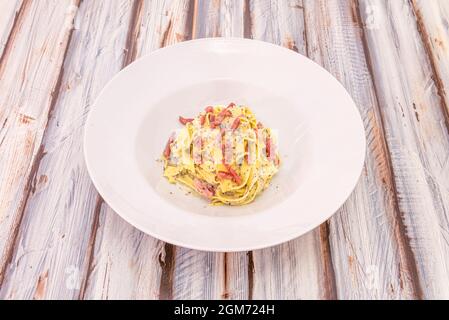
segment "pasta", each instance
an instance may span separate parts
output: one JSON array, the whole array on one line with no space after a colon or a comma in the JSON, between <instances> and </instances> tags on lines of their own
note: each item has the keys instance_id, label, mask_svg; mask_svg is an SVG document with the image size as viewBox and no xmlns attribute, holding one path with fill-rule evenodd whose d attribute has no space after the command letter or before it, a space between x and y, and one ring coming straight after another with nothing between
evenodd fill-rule
<instances>
[{"instance_id":1,"label":"pasta","mask_svg":"<svg viewBox=\"0 0 449 320\"><path fill-rule=\"evenodd\" d=\"M280 160L277 148L277 138L272 129L263 126L248 107L236 105L232 103L227 106L209 106L195 118L178 117L183 127L170 137L163 152L164 170L164 176L172 183L181 183L206 198L214 205L232 205L236 206L250 203L265 189L280 166Z\"/></svg>"}]
</instances>

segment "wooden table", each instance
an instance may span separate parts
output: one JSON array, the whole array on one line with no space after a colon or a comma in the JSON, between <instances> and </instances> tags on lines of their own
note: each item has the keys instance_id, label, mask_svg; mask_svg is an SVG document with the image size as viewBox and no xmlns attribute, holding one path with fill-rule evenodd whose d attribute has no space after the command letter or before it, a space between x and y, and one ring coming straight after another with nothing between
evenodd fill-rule
<instances>
[{"instance_id":1,"label":"wooden table","mask_svg":"<svg viewBox=\"0 0 449 320\"><path fill-rule=\"evenodd\" d=\"M396 299L449 298L449 0L281 0L191 0L112 0L0 0L0 297L7 299L130 299L194 299L203 298L226 299L264 298L301 299ZM108 207L95 190L87 173L82 152L83 125L90 107L104 85L122 68L137 58L163 46L190 39L217 36L247 37L279 44L306 55L334 74L351 94L361 112L366 130L368 146L364 171L353 194L332 218L315 230L297 239L273 248L242 253L208 253L173 246L146 235L126 223Z\"/></svg>"}]
</instances>

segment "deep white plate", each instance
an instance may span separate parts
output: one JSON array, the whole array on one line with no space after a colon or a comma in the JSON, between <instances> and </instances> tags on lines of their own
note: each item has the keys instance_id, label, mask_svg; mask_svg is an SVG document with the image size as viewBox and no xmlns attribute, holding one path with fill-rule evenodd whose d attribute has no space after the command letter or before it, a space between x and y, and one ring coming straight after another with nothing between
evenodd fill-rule
<instances>
[{"instance_id":1,"label":"deep white plate","mask_svg":"<svg viewBox=\"0 0 449 320\"><path fill-rule=\"evenodd\" d=\"M363 166L365 153L365 135L360 115L352 99L339 82L325 70L310 60L292 51L272 44L252 40L219 38L188 41L155 51L131 64L114 77L101 93L92 107L86 122L84 148L87 167L94 184L105 201L124 219L142 231L167 242L190 248L213 251L240 251L261 248L281 243L299 236L318 226L332 215L344 202L355 187ZM178 126L178 115L193 116L210 104L226 104L230 102L248 105L265 125L278 130L282 165L270 188L261 194L254 203L240 207L210 206L201 198L186 194L186 190L170 184L162 175L162 164L158 161L170 134Z\"/></svg>"}]
</instances>

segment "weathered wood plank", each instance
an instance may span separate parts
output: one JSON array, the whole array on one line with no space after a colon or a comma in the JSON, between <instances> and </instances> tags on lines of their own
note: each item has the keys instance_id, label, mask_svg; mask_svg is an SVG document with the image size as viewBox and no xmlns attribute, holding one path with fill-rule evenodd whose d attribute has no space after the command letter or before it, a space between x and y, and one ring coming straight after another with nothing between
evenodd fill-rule
<instances>
[{"instance_id":1,"label":"weathered wood plank","mask_svg":"<svg viewBox=\"0 0 449 320\"><path fill-rule=\"evenodd\" d=\"M376 87L394 174L395 184L398 195L398 203L405 228L404 232L407 237L417 264L417 271L424 298L449 298L449 245L448 241L449 201L449 138L434 71L419 33L418 26L412 7L408 1L392 1L384 2L362 0L360 4L360 11L365 29L366 39Z\"/></svg>"},{"instance_id":2,"label":"weathered wood plank","mask_svg":"<svg viewBox=\"0 0 449 320\"><path fill-rule=\"evenodd\" d=\"M126 36L131 18L132 1L125 0L120 2L98 1L86 1L82 3L75 21L75 26L64 64L64 72L59 89L58 96L44 136L41 154L27 202L24 208L24 217L19 230L18 244L13 256L1 290L1 296L8 298L16 298L73 299L79 296L90 258L89 250L96 231L101 203L86 171L82 151L83 125L90 106L96 96L108 80L121 69L125 54Z\"/></svg>"},{"instance_id":3,"label":"weathered wood plank","mask_svg":"<svg viewBox=\"0 0 449 320\"><path fill-rule=\"evenodd\" d=\"M176 251L174 246L166 244L139 231L124 221L105 204L100 215L100 222L93 252L92 268L83 297L87 299L96 298L105 298L114 299L119 298L152 299L156 298L169 299L173 297L173 267ZM190 2L184 1L143 1L139 3L135 3L134 12L135 17L129 33L129 54L125 63L131 62L136 58L162 46L190 38Z\"/></svg>"},{"instance_id":4,"label":"weathered wood plank","mask_svg":"<svg viewBox=\"0 0 449 320\"><path fill-rule=\"evenodd\" d=\"M173 298L178 299L244 299L248 297L248 269L247 256L245 252L235 253L220 253L204 252L177 247L173 280ZM196 1L192 10L194 15L192 28L193 38L229 36L236 37L243 37L243 1Z\"/></svg>"},{"instance_id":5,"label":"weathered wood plank","mask_svg":"<svg viewBox=\"0 0 449 320\"><path fill-rule=\"evenodd\" d=\"M173 291L173 299L220 299L225 298L225 280L224 276L225 254L200 251L177 247L174 272Z\"/></svg>"},{"instance_id":6,"label":"weathered wood plank","mask_svg":"<svg viewBox=\"0 0 449 320\"><path fill-rule=\"evenodd\" d=\"M174 272L173 289L173 299L247 299L249 293L248 260L246 252L230 253L220 253L206 252L177 247Z\"/></svg>"},{"instance_id":7,"label":"weathered wood plank","mask_svg":"<svg viewBox=\"0 0 449 320\"><path fill-rule=\"evenodd\" d=\"M18 13L22 4L22 0L0 0L0 10L2 17L0 20L0 58L11 34L12 38L11 32L18 17Z\"/></svg>"},{"instance_id":8,"label":"weathered wood plank","mask_svg":"<svg viewBox=\"0 0 449 320\"><path fill-rule=\"evenodd\" d=\"M244 19L243 15L244 11L244 1L220 0L221 1L214 0L216 1L197 1L197 16L195 20L195 25L193 28L195 38L210 37L244 37Z\"/></svg>"},{"instance_id":9,"label":"weathered wood plank","mask_svg":"<svg viewBox=\"0 0 449 320\"><path fill-rule=\"evenodd\" d=\"M367 138L367 152L364 170L355 191L338 212L329 220L329 237L336 280L338 297L344 299L404 299L421 297L420 285L416 283L416 268L409 244L404 233L400 212L398 208L391 168L375 91L366 58L362 34L356 6L354 1L320 1L304 0L304 7L306 18L308 51L310 57L336 76L348 90L360 110L365 126ZM388 68L383 71L388 75Z\"/></svg>"},{"instance_id":10,"label":"weathered wood plank","mask_svg":"<svg viewBox=\"0 0 449 320\"><path fill-rule=\"evenodd\" d=\"M30 192L37 188L36 171L37 167L33 164L39 162L44 153L40 145L50 112L54 106L59 89L62 64L72 29L72 22L77 10L78 1L25 1L14 27L9 45L4 49L0 72L0 198L0 285L4 276L5 269L11 259L17 233Z\"/></svg>"},{"instance_id":11,"label":"weathered wood plank","mask_svg":"<svg viewBox=\"0 0 449 320\"><path fill-rule=\"evenodd\" d=\"M103 203L102 207L92 255L92 260L85 289L83 289L81 298L86 299L159 299L159 291L164 262L167 257L163 247L163 243L137 230L122 219L105 204Z\"/></svg>"},{"instance_id":12,"label":"weathered wood plank","mask_svg":"<svg viewBox=\"0 0 449 320\"><path fill-rule=\"evenodd\" d=\"M432 1L412 0L411 2L412 8L417 19L418 28L424 43L424 47L429 58L437 91L442 100L441 102L446 116L446 124L449 129L449 98L448 94L449 86L449 1L441 0Z\"/></svg>"},{"instance_id":13,"label":"weathered wood plank","mask_svg":"<svg viewBox=\"0 0 449 320\"><path fill-rule=\"evenodd\" d=\"M245 23L248 24L248 37L265 41L281 45L304 55L307 53L305 34L305 29L303 7L303 0L297 0L282 2L271 0L251 0L247 2L247 9L248 15Z\"/></svg>"},{"instance_id":14,"label":"weathered wood plank","mask_svg":"<svg viewBox=\"0 0 449 320\"><path fill-rule=\"evenodd\" d=\"M330 263L330 256L325 253L324 248L327 244L321 242L319 228L299 238L279 246L253 252L253 290L251 294L253 299L309 299L334 298L333 277L326 272L326 265ZM247 19L250 23L246 36L284 46L303 54L307 53L306 46L303 4L301 0L291 1L280 1L258 0L248 2L250 15Z\"/></svg>"}]
</instances>

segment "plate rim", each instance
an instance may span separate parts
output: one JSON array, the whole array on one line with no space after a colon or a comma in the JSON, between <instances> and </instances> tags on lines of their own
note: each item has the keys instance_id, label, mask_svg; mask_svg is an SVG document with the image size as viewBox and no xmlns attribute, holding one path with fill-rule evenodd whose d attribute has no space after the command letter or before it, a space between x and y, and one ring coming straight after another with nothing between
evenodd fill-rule
<instances>
[{"instance_id":1,"label":"plate rim","mask_svg":"<svg viewBox=\"0 0 449 320\"><path fill-rule=\"evenodd\" d=\"M156 49L138 58L123 68L110 78L96 96L86 117L83 130L83 155L88 173L93 185L105 203L110 206L112 210L128 223L137 229L155 238L167 243L186 248L203 251L214 252L238 252L249 251L272 247L292 240L308 233L318 227L334 215L348 199L355 189L360 179L366 159L366 152L367 148L366 137L366 132L361 115L360 111L351 95L337 78L331 73L323 67L308 57L298 52L276 44L260 40L234 37L216 37L214 38L203 38L184 41ZM357 171L357 178L350 183L351 187L347 195L337 204L335 209L330 211L319 223L311 224L304 228L299 228L292 236L289 232L285 237L277 237L275 241L260 241L260 245L254 246L240 246L228 247L193 245L184 243L180 241L172 239L147 228L146 226L142 226L132 218L132 215L124 214L120 205L113 200L111 193L104 189L101 183L95 177L95 171L89 161L88 157L87 146L88 132L90 125L93 112L92 111L98 103L99 98L106 92L111 84L118 77L129 68L141 60L146 59L150 56L157 54L163 51L172 49L175 47L181 47L203 42L224 42L222 41L237 42L256 43L272 47L289 54L298 55L312 63L317 67L327 73L327 75L333 78L343 92L347 95L351 102L362 128L363 136L363 144L360 151L363 156L359 159Z\"/></svg>"}]
</instances>

